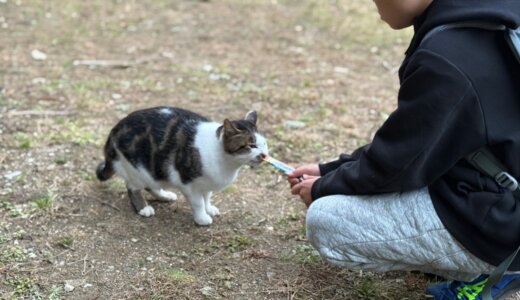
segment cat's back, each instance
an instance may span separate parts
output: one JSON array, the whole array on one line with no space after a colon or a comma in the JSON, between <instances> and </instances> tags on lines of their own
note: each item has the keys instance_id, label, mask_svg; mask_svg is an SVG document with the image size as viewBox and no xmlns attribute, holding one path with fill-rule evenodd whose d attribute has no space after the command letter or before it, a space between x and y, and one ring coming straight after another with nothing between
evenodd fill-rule
<instances>
[{"instance_id":1,"label":"cat's back","mask_svg":"<svg viewBox=\"0 0 520 300\"><path fill-rule=\"evenodd\" d=\"M164 106L160 106L136 111L131 113L119 121L112 131L115 132L122 130L128 130L133 129L137 130L140 128L152 128L163 129L170 125L182 125L188 123L196 123L209 121L208 119L194 112L181 108Z\"/></svg>"},{"instance_id":2,"label":"cat's back","mask_svg":"<svg viewBox=\"0 0 520 300\"><path fill-rule=\"evenodd\" d=\"M209 122L209 119L189 110L174 107L160 106L137 111L131 113L116 124L110 133L105 151L109 152L113 145L120 152L135 166L140 165L150 170L156 169L160 169L160 165L170 154L187 151L190 147L198 125L203 122ZM164 172L157 170L159 177L164 177ZM116 156L108 153L105 153L109 156Z\"/></svg>"},{"instance_id":3,"label":"cat's back","mask_svg":"<svg viewBox=\"0 0 520 300\"><path fill-rule=\"evenodd\" d=\"M150 139L156 141L163 138L168 134L176 134L176 130L186 127L195 126L199 123L209 121L208 119L196 113L183 109L174 107L160 106L141 110L133 112L118 122L111 131L110 138L122 147L128 147L131 141L127 139L135 140L137 138L145 135Z\"/></svg>"}]
</instances>

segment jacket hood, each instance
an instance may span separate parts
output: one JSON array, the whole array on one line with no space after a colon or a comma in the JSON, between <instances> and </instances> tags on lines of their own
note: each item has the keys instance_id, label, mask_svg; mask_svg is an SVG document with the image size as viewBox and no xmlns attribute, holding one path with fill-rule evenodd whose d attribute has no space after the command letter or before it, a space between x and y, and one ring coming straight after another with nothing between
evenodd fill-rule
<instances>
[{"instance_id":1,"label":"jacket hood","mask_svg":"<svg viewBox=\"0 0 520 300\"><path fill-rule=\"evenodd\" d=\"M432 29L441 25L458 22L477 21L481 22L502 24L510 28L516 28L520 27L520 0L434 0L425 13L416 19L414 23L415 34L407 53L415 49L425 35Z\"/></svg>"}]
</instances>

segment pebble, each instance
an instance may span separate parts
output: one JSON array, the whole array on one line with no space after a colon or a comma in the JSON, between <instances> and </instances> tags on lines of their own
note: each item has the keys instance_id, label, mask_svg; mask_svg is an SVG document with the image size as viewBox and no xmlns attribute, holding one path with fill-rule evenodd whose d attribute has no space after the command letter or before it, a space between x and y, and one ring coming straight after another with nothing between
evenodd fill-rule
<instances>
[{"instance_id":1,"label":"pebble","mask_svg":"<svg viewBox=\"0 0 520 300\"><path fill-rule=\"evenodd\" d=\"M334 67L334 72L343 74L347 74L351 71L348 68L344 67L336 66L338 67Z\"/></svg>"},{"instance_id":2,"label":"pebble","mask_svg":"<svg viewBox=\"0 0 520 300\"><path fill-rule=\"evenodd\" d=\"M20 171L14 171L12 172L11 172L4 174L4 176L7 180L11 180L21 175L23 173Z\"/></svg>"},{"instance_id":3,"label":"pebble","mask_svg":"<svg viewBox=\"0 0 520 300\"><path fill-rule=\"evenodd\" d=\"M285 127L289 129L297 129L305 127L306 124L304 122L295 120L287 120L285 123Z\"/></svg>"},{"instance_id":4,"label":"pebble","mask_svg":"<svg viewBox=\"0 0 520 300\"><path fill-rule=\"evenodd\" d=\"M68 283L65 283L64 288L65 291L68 292L72 292L75 288L74 286Z\"/></svg>"},{"instance_id":5,"label":"pebble","mask_svg":"<svg viewBox=\"0 0 520 300\"><path fill-rule=\"evenodd\" d=\"M47 55L43 52L37 49L35 49L31 51L31 57L35 60L45 60L47 59Z\"/></svg>"}]
</instances>

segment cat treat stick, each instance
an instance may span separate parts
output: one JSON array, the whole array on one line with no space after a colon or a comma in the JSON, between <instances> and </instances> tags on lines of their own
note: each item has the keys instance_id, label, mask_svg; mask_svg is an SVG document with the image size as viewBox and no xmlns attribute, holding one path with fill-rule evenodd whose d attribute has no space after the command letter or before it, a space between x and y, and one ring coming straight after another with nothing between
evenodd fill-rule
<instances>
[{"instance_id":1,"label":"cat treat stick","mask_svg":"<svg viewBox=\"0 0 520 300\"><path fill-rule=\"evenodd\" d=\"M280 161L269 156L264 156L262 159L267 162L276 169L282 173L286 175L290 174L293 170L294 172L294 168ZM303 178L301 175L298 179L302 182Z\"/></svg>"}]
</instances>

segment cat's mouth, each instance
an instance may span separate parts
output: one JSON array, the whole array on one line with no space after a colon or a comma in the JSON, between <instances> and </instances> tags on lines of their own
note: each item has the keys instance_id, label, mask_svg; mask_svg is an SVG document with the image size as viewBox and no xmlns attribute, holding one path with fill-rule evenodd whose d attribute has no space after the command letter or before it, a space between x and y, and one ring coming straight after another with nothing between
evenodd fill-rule
<instances>
[{"instance_id":1,"label":"cat's mouth","mask_svg":"<svg viewBox=\"0 0 520 300\"><path fill-rule=\"evenodd\" d=\"M256 167L260 165L264 160L266 156L265 154L260 154L257 156L247 164L252 167Z\"/></svg>"}]
</instances>

